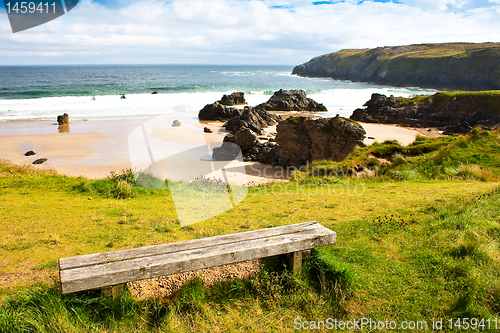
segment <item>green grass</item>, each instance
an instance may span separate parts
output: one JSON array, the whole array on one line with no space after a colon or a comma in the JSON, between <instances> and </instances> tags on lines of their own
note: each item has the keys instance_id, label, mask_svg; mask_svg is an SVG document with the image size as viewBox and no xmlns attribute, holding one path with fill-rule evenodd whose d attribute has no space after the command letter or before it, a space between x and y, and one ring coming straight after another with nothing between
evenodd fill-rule
<instances>
[{"instance_id":1,"label":"green grass","mask_svg":"<svg viewBox=\"0 0 500 333\"><path fill-rule=\"evenodd\" d=\"M429 320L433 318L496 318L499 314L500 289L498 285L500 248L498 133L476 131L465 137L432 139L420 137L413 145L403 147L394 142L388 142L357 150L345 163L319 162L314 165L332 169L345 165L373 165L385 170L379 178L326 177L306 170L289 183L252 187L246 199L234 209L204 222L181 228L168 190L146 190L135 187L128 172L99 180L67 177L13 165L5 161L0 162L0 210L2 217L0 228L0 332L160 332L164 331L187 332L294 331L294 320L369 318L381 320ZM174 303L160 298L136 302L127 292L119 304L91 292L62 296L59 289L57 259L64 257L192 239L315 220L338 233L337 244L314 250L312 258L307 260L300 275L294 276L284 269L285 259L277 258L268 261L265 269L253 278L224 282L205 289L197 279L187 283ZM381 166L378 158L390 159L390 165ZM399 172L404 178L394 177L393 172Z\"/></svg>"},{"instance_id":2,"label":"green grass","mask_svg":"<svg viewBox=\"0 0 500 333\"><path fill-rule=\"evenodd\" d=\"M364 148L359 148L346 159L340 162L324 161L317 161L308 166L305 170L298 172L294 175L295 179L304 182L316 181L318 177L325 179L334 176L351 176L353 167L359 166L375 170L378 180L429 180L434 179L495 181L500 179L500 132L491 132L475 129L469 134L458 137L451 137L429 138L418 135L414 142L407 146L402 146L396 141L386 141L382 143L376 143Z\"/></svg>"},{"instance_id":3,"label":"green grass","mask_svg":"<svg viewBox=\"0 0 500 333\"><path fill-rule=\"evenodd\" d=\"M500 91L496 90L489 91L479 91L473 92L463 91L439 92L433 95L422 95L409 98L399 97L396 98L397 103L396 107L401 107L411 105L427 105L432 103L434 108L438 109L452 101L458 104L455 108L457 112L464 112L468 113L475 112L479 109L484 110L491 111L492 114L500 114Z\"/></svg>"}]
</instances>

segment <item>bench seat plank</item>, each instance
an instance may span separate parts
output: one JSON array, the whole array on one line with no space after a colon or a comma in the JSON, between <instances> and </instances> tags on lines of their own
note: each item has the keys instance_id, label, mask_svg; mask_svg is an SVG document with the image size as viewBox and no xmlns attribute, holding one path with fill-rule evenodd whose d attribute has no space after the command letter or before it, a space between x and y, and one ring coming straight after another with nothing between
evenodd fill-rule
<instances>
[{"instance_id":1,"label":"bench seat plank","mask_svg":"<svg viewBox=\"0 0 500 333\"><path fill-rule=\"evenodd\" d=\"M161 254L171 253L199 247L204 247L213 245L230 243L258 238L272 237L283 234L288 234L301 231L307 229L314 229L321 225L314 221L290 225L250 231L246 232L185 241L159 245L148 246L139 248L127 249L103 253L78 256L66 258L60 258L59 263L60 269L63 270L125 260L140 258ZM208 238L211 241L207 242Z\"/></svg>"},{"instance_id":2,"label":"bench seat plank","mask_svg":"<svg viewBox=\"0 0 500 333\"><path fill-rule=\"evenodd\" d=\"M111 252L106 256L94 255L60 259L68 267L68 263L75 263L71 268L60 268L60 274L63 294L85 290L111 286L128 282L163 276L266 257L307 250L313 248L333 244L336 239L336 233L315 222L308 222L293 225L246 232L242 233L168 244L150 247L144 252L142 248ZM77 259L83 257L87 260L85 266L79 265ZM135 249L138 253L134 254Z\"/></svg>"}]
</instances>

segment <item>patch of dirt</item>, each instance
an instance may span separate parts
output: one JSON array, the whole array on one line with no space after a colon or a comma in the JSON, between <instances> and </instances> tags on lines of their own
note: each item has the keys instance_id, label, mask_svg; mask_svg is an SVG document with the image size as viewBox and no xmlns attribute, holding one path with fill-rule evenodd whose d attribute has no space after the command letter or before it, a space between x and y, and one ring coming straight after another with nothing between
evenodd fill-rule
<instances>
[{"instance_id":1,"label":"patch of dirt","mask_svg":"<svg viewBox=\"0 0 500 333\"><path fill-rule=\"evenodd\" d=\"M172 275L168 276L128 283L127 287L134 298L141 300L152 298L163 298L169 301L175 301L182 286L192 279L197 277L201 278L205 287L211 286L219 282L234 279L243 279L257 274L263 268L263 264L259 259L250 261L234 264L215 267L196 271Z\"/></svg>"}]
</instances>

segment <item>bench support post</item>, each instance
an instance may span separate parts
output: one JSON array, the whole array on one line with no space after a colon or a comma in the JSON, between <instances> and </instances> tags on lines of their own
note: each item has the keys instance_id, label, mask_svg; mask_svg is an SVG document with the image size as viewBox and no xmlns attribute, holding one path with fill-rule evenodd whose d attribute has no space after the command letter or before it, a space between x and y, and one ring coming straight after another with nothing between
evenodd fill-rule
<instances>
[{"instance_id":1,"label":"bench support post","mask_svg":"<svg viewBox=\"0 0 500 333\"><path fill-rule=\"evenodd\" d=\"M298 251L300 252L294 252L289 254L289 266L293 273L294 274L299 274L302 268L302 251Z\"/></svg>"},{"instance_id":2,"label":"bench support post","mask_svg":"<svg viewBox=\"0 0 500 333\"><path fill-rule=\"evenodd\" d=\"M102 298L103 297L112 297L115 302L121 301L120 300L123 292L124 286L123 284L119 284L119 285L103 287L100 288Z\"/></svg>"},{"instance_id":3,"label":"bench support post","mask_svg":"<svg viewBox=\"0 0 500 333\"><path fill-rule=\"evenodd\" d=\"M289 254L289 266L293 273L294 274L298 274L301 272L302 266L302 261L305 259L309 259L311 256L311 250L307 250L303 251L295 252Z\"/></svg>"}]
</instances>

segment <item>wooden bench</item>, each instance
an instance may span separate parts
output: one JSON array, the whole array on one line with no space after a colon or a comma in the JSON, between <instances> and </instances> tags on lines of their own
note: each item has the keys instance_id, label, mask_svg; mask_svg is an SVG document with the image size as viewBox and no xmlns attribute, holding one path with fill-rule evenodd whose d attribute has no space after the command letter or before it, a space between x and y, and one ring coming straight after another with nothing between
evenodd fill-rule
<instances>
[{"instance_id":1,"label":"wooden bench","mask_svg":"<svg viewBox=\"0 0 500 333\"><path fill-rule=\"evenodd\" d=\"M290 254L290 259L294 272L300 271L302 262L302 253L313 248L333 244L336 240L336 233L324 227L318 223L314 221L303 223L194 240L94 254L59 259L60 277L61 285L63 294L100 288L104 295L120 295L124 283L153 278L251 260L285 254Z\"/></svg>"}]
</instances>

